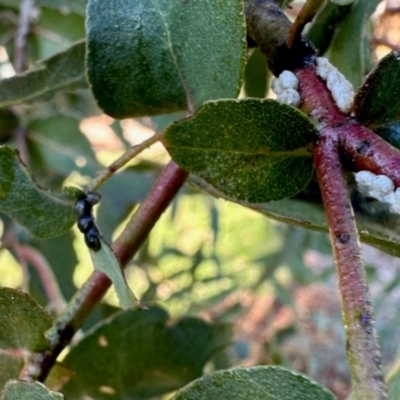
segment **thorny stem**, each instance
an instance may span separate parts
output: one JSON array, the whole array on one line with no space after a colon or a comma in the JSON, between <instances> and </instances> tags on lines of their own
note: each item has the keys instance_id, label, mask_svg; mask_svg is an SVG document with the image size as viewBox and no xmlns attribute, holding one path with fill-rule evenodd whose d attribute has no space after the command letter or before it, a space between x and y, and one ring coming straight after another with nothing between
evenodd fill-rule
<instances>
[{"instance_id":1,"label":"thorny stem","mask_svg":"<svg viewBox=\"0 0 400 400\"><path fill-rule=\"evenodd\" d=\"M93 180L87 189L89 191L95 191L107 180L116 172L123 167L136 156L149 147L160 140L164 132L158 132L148 139L137 145L133 146L129 149L120 157L111 164L105 169L99 172Z\"/></svg>"},{"instance_id":2,"label":"thorny stem","mask_svg":"<svg viewBox=\"0 0 400 400\"><path fill-rule=\"evenodd\" d=\"M136 253L147 237L153 227L186 180L188 173L171 161L164 169L146 198L128 223L124 230L112 245L113 249L123 268ZM110 279L103 273L95 271L84 285L74 296L65 310L57 319L46 335L50 342L49 349L39 355L31 364L29 369L30 373L29 378L43 381L63 348L67 345L74 334L80 328L87 317L105 294L111 284Z\"/></svg>"}]
</instances>

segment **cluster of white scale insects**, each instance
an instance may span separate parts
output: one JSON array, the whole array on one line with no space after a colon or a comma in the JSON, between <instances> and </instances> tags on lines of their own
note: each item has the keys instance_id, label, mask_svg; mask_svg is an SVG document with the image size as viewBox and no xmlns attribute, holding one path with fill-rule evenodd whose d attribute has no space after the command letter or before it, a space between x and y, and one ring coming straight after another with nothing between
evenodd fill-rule
<instances>
[{"instance_id":1,"label":"cluster of white scale insects","mask_svg":"<svg viewBox=\"0 0 400 400\"><path fill-rule=\"evenodd\" d=\"M376 175L369 171L361 171L355 174L355 178L360 192L366 196L371 197L388 204L391 212L400 214L400 187L395 190L395 186L391 179L384 175ZM317 58L316 74L326 82L327 87L331 93L333 99L340 110L345 114L349 114L353 108L354 92L352 85L346 79L324 56ZM277 96L277 101L296 107L300 106L301 98L297 90L298 86L298 78L290 71L285 70L276 78L272 81L271 88Z\"/></svg>"},{"instance_id":2,"label":"cluster of white scale insects","mask_svg":"<svg viewBox=\"0 0 400 400\"><path fill-rule=\"evenodd\" d=\"M353 106L354 92L351 83L347 81L343 74L341 74L325 57L319 57L317 60L316 72L326 83L336 104L341 111L346 114L350 113ZM298 86L298 78L290 71L285 70L278 77L273 79L271 87L274 92L277 96L277 101L296 107L300 105L301 99L297 90Z\"/></svg>"},{"instance_id":3,"label":"cluster of white scale insects","mask_svg":"<svg viewBox=\"0 0 400 400\"><path fill-rule=\"evenodd\" d=\"M391 212L398 214L400 214L400 188L395 189L395 186L391 179L384 175L376 175L369 171L360 171L355 174L355 178L357 183L358 188L362 194L376 199L380 201L388 204Z\"/></svg>"}]
</instances>

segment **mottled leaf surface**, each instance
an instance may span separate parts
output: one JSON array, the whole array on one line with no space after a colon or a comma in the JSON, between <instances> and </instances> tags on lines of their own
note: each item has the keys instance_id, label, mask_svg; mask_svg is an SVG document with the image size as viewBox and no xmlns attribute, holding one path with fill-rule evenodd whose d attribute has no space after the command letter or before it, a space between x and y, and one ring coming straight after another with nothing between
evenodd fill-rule
<instances>
[{"instance_id":1,"label":"mottled leaf surface","mask_svg":"<svg viewBox=\"0 0 400 400\"><path fill-rule=\"evenodd\" d=\"M311 144L316 135L316 131L312 122L295 108L270 100L247 99L238 101L234 100L224 100L206 103L194 117L172 125L166 131L164 143L174 161L182 167L204 179L227 196L237 199L255 203L267 202L292 196L306 186L312 176L313 170Z\"/></svg>"},{"instance_id":2,"label":"mottled leaf surface","mask_svg":"<svg viewBox=\"0 0 400 400\"><path fill-rule=\"evenodd\" d=\"M60 393L55 392L50 390L40 382L29 382L23 381L13 380L8 382L3 391L1 396L1 400L62 400L66 398Z\"/></svg>"},{"instance_id":3,"label":"mottled leaf surface","mask_svg":"<svg viewBox=\"0 0 400 400\"><path fill-rule=\"evenodd\" d=\"M101 238L101 249L98 251L89 250L93 263L95 269L107 275L113 283L118 297L121 308L126 309L136 307L140 304L128 285L123 272L117 259L114 253L108 244Z\"/></svg>"},{"instance_id":4,"label":"mottled leaf surface","mask_svg":"<svg viewBox=\"0 0 400 400\"><path fill-rule=\"evenodd\" d=\"M24 364L25 357L31 353L43 350L47 347L48 342L43 333L51 326L51 320L50 315L33 300L29 295L13 289L7 288L0 288L0 389L10 379L17 378Z\"/></svg>"},{"instance_id":5,"label":"mottled leaf surface","mask_svg":"<svg viewBox=\"0 0 400 400\"><path fill-rule=\"evenodd\" d=\"M134 400L150 398L179 388L201 375L205 363L218 351L230 344L231 338L230 326L224 324L210 325L196 318L184 318L174 325L169 324L167 312L153 307L148 310L129 310L115 315L100 324L78 343L65 358L64 364L76 373L62 390L67 398L75 399L83 394L98 400L121 399L128 398Z\"/></svg>"},{"instance_id":6,"label":"mottled leaf surface","mask_svg":"<svg viewBox=\"0 0 400 400\"><path fill-rule=\"evenodd\" d=\"M360 122L367 126L378 126L398 118L400 110L400 52L393 51L382 59L373 71L367 77L363 84L358 90L355 99L354 111Z\"/></svg>"},{"instance_id":7,"label":"mottled leaf surface","mask_svg":"<svg viewBox=\"0 0 400 400\"><path fill-rule=\"evenodd\" d=\"M22 292L8 288L0 288L0 349L8 349L13 348L18 349L26 349L30 351L39 351L45 348L48 340L44 338L43 332L49 328L51 324L51 319L48 313L43 309L28 295Z\"/></svg>"},{"instance_id":8,"label":"mottled leaf surface","mask_svg":"<svg viewBox=\"0 0 400 400\"><path fill-rule=\"evenodd\" d=\"M91 83L93 92L101 108L109 115L118 118L166 113L188 108L197 109L205 100L232 97L236 97L240 89L246 48L245 37L245 29L242 0L111 0L107 1L89 0L87 25L88 37L88 54L87 58L88 76Z\"/></svg>"},{"instance_id":9,"label":"mottled leaf surface","mask_svg":"<svg viewBox=\"0 0 400 400\"><path fill-rule=\"evenodd\" d=\"M191 383L175 395L171 400L200 400L204 399L235 400L249 399L254 400L335 400L333 394L303 374L292 372L284 368L272 366L270 367L236 368L228 370L218 371L205 376Z\"/></svg>"},{"instance_id":10,"label":"mottled leaf surface","mask_svg":"<svg viewBox=\"0 0 400 400\"><path fill-rule=\"evenodd\" d=\"M84 64L85 48L85 41L80 41L63 52L59 53L36 65L34 69L7 79L0 80L0 107L2 107L35 101L43 101L51 99L54 94L59 91L65 91L78 89L87 87Z\"/></svg>"},{"instance_id":11,"label":"mottled leaf surface","mask_svg":"<svg viewBox=\"0 0 400 400\"><path fill-rule=\"evenodd\" d=\"M35 236L41 238L47 238L59 235L66 231L74 224L76 219L73 209L73 205L78 195L78 190L68 189L61 193L46 191L37 186L28 174L27 170L20 160L16 151L10 147L6 146L0 146L0 210L14 219L30 231Z\"/></svg>"},{"instance_id":12,"label":"mottled leaf surface","mask_svg":"<svg viewBox=\"0 0 400 400\"><path fill-rule=\"evenodd\" d=\"M0 391L2 389L8 380L18 378L19 375L24 366L24 361L22 357L19 357L0 350Z\"/></svg>"}]
</instances>

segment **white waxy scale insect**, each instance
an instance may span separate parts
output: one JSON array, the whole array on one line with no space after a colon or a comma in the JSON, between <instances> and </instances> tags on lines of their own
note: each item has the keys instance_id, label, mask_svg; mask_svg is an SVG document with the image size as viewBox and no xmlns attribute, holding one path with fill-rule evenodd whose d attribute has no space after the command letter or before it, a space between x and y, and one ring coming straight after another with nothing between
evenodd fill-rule
<instances>
[{"instance_id":1,"label":"white waxy scale insect","mask_svg":"<svg viewBox=\"0 0 400 400\"><path fill-rule=\"evenodd\" d=\"M389 208L392 213L400 214L400 188L395 189L395 185L391 179L384 175L376 175L369 171L360 171L355 174L355 177L359 191L365 195L376 199L389 205Z\"/></svg>"},{"instance_id":2,"label":"white waxy scale insect","mask_svg":"<svg viewBox=\"0 0 400 400\"><path fill-rule=\"evenodd\" d=\"M368 195L370 190L371 190L373 181L376 175L369 171L360 171L355 174L355 179L357 183L358 188L361 193L365 195Z\"/></svg>"},{"instance_id":3,"label":"white waxy scale insect","mask_svg":"<svg viewBox=\"0 0 400 400\"><path fill-rule=\"evenodd\" d=\"M271 86L272 89L277 96L277 101L286 104L296 107L300 106L301 99L300 95L297 90L298 84L298 80L296 76L290 71L285 70L278 77L273 79Z\"/></svg>"},{"instance_id":4,"label":"white waxy scale insect","mask_svg":"<svg viewBox=\"0 0 400 400\"><path fill-rule=\"evenodd\" d=\"M286 70L279 75L280 82L281 80L281 85L283 89L295 89L295 91L298 87L298 79L293 72Z\"/></svg>"},{"instance_id":5,"label":"white waxy scale insect","mask_svg":"<svg viewBox=\"0 0 400 400\"><path fill-rule=\"evenodd\" d=\"M381 201L385 201L385 197L393 193L395 188L393 183L391 179L384 175L378 175L374 177L371 190L370 193L371 197L373 197Z\"/></svg>"},{"instance_id":6,"label":"white waxy scale insect","mask_svg":"<svg viewBox=\"0 0 400 400\"><path fill-rule=\"evenodd\" d=\"M340 73L326 58L322 57L317 57L317 65L316 69L317 75L327 82L327 86L330 91L335 102L339 109L344 113L350 113L353 107L354 93L353 87L349 81L347 81L343 74Z\"/></svg>"},{"instance_id":7,"label":"white waxy scale insect","mask_svg":"<svg viewBox=\"0 0 400 400\"><path fill-rule=\"evenodd\" d=\"M291 89L284 89L277 97L277 101L278 101L285 104L290 105L294 107L298 107L299 106L301 101L300 95L297 90Z\"/></svg>"},{"instance_id":8,"label":"white waxy scale insect","mask_svg":"<svg viewBox=\"0 0 400 400\"><path fill-rule=\"evenodd\" d=\"M282 92L283 88L282 87L281 82L279 77L274 77L271 83L271 88L274 93L278 95Z\"/></svg>"}]
</instances>

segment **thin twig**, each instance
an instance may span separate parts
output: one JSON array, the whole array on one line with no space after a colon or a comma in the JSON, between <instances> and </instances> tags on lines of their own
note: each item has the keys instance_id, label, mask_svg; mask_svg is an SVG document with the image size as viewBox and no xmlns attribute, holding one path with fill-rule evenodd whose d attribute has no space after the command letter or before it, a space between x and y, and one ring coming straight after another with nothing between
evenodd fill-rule
<instances>
[{"instance_id":1,"label":"thin twig","mask_svg":"<svg viewBox=\"0 0 400 400\"><path fill-rule=\"evenodd\" d=\"M113 249L123 269L129 261L137 252L160 217L186 180L188 173L171 161L165 168L144 201L130 220L122 233L113 244ZM39 354L29 370L33 372L30 378L43 381L53 365L58 355L69 342L76 331L80 328L87 317L105 294L111 284L110 279L103 273L95 271L84 285L74 296L65 310L57 319L46 335L50 341L50 348Z\"/></svg>"},{"instance_id":2,"label":"thin twig","mask_svg":"<svg viewBox=\"0 0 400 400\"><path fill-rule=\"evenodd\" d=\"M30 20L35 3L35 0L22 0L20 8L20 14L19 18L18 27L15 37L15 47L14 68L16 73L19 73L26 69L26 50L27 38L30 28Z\"/></svg>"},{"instance_id":3,"label":"thin twig","mask_svg":"<svg viewBox=\"0 0 400 400\"><path fill-rule=\"evenodd\" d=\"M163 131L155 134L148 139L137 145L133 146L129 149L120 157L111 164L105 169L99 172L93 180L87 189L89 191L95 191L108 179L116 172L124 166L135 157L148 148L153 144L157 142L161 139L163 135Z\"/></svg>"},{"instance_id":4,"label":"thin twig","mask_svg":"<svg viewBox=\"0 0 400 400\"><path fill-rule=\"evenodd\" d=\"M296 40L301 34L306 24L312 20L319 10L323 4L324 4L325 0L307 0L300 11L292 25L286 42L288 47L291 48L293 44Z\"/></svg>"},{"instance_id":5,"label":"thin twig","mask_svg":"<svg viewBox=\"0 0 400 400\"><path fill-rule=\"evenodd\" d=\"M19 259L30 263L37 272L49 303L50 308L59 314L65 309L66 302L65 301L55 276L51 267L45 258L33 247L26 245L20 245L13 248Z\"/></svg>"}]
</instances>

